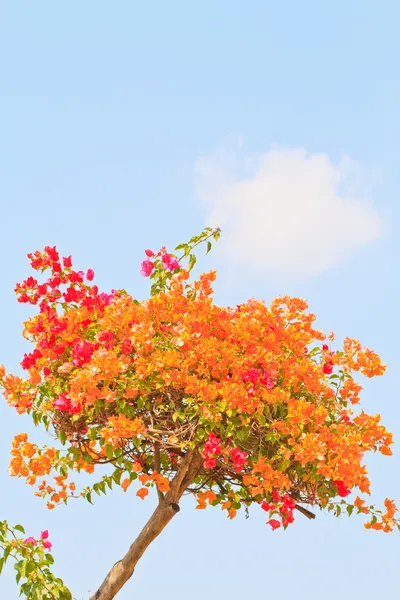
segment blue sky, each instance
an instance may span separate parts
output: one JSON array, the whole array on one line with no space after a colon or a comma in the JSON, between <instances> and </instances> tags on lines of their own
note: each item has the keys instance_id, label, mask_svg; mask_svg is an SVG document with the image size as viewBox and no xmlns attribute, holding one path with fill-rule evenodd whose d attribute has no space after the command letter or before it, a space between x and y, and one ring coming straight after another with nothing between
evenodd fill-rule
<instances>
[{"instance_id":1,"label":"blue sky","mask_svg":"<svg viewBox=\"0 0 400 600\"><path fill-rule=\"evenodd\" d=\"M397 74L400 45L397 32L400 10L395 0L288 1L279 3L264 1L111 3L88 0L83 3L3 3L0 9L1 92L0 185L2 228L0 247L2 262L0 328L0 361L15 372L27 347L21 338L22 322L29 313L14 300L13 285L28 274L26 253L53 243L83 268L94 267L99 284L106 290L123 286L140 299L146 296L148 282L137 274L144 248L176 245L211 223L225 229L218 250L204 259L202 266L220 270L215 292L218 302L232 305L254 295L268 300L283 292L308 298L322 328L335 331L338 341L349 334L378 351L389 365L386 376L365 384L363 407L379 414L400 441L400 416L397 375L400 366L399 335L399 196L400 80ZM336 599L390 597L399 586L399 536L366 532L360 518L338 520L322 514L311 524L299 515L293 527L272 533L256 510L247 521L241 516L230 523L218 509L197 512L188 500L177 518L147 552L133 578L117 598L167 598L200 600L247 595ZM30 535L48 527L54 545L55 567L79 600L100 583L109 567L119 559L150 513L156 499L143 501L118 491L92 506L78 503L49 512L22 482L10 479L6 471L12 435L27 429L39 442L46 438L3 404L0 409L0 489L0 518L24 523ZM400 499L400 451L397 443L393 457L374 456L369 460L374 500ZM0 595L8 600L18 598L11 571L0 578Z\"/></svg>"}]
</instances>

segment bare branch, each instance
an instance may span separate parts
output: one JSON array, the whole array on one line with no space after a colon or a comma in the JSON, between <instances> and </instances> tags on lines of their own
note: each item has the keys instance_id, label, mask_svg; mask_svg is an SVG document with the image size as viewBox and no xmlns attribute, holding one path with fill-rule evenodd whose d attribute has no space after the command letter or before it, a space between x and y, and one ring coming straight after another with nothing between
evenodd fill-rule
<instances>
[{"instance_id":1,"label":"bare branch","mask_svg":"<svg viewBox=\"0 0 400 600\"><path fill-rule=\"evenodd\" d=\"M296 504L296 509L304 515L309 519L315 519L316 517L315 513L312 512L298 504Z\"/></svg>"}]
</instances>

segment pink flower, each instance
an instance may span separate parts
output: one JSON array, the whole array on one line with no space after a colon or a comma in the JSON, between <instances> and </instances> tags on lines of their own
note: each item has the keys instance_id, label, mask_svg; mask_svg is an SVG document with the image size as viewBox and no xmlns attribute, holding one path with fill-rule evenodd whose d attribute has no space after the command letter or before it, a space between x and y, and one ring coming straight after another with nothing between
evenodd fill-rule
<instances>
[{"instance_id":1,"label":"pink flower","mask_svg":"<svg viewBox=\"0 0 400 600\"><path fill-rule=\"evenodd\" d=\"M72 351L72 364L79 367L86 363L90 361L94 352L99 348L99 344L93 344L85 340L83 341L77 341L73 344Z\"/></svg>"},{"instance_id":2,"label":"pink flower","mask_svg":"<svg viewBox=\"0 0 400 600\"><path fill-rule=\"evenodd\" d=\"M52 547L52 543L50 541L46 540L45 542L44 540L43 547L46 549L51 550Z\"/></svg>"},{"instance_id":3,"label":"pink flower","mask_svg":"<svg viewBox=\"0 0 400 600\"><path fill-rule=\"evenodd\" d=\"M179 264L177 259L172 257L168 254L164 254L162 258L163 265L166 270L172 271L179 267Z\"/></svg>"},{"instance_id":4,"label":"pink flower","mask_svg":"<svg viewBox=\"0 0 400 600\"><path fill-rule=\"evenodd\" d=\"M264 385L268 390L272 389L275 385L275 382L268 373L265 373L263 377L260 378L260 383Z\"/></svg>"},{"instance_id":5,"label":"pink flower","mask_svg":"<svg viewBox=\"0 0 400 600\"><path fill-rule=\"evenodd\" d=\"M240 448L233 448L231 451L231 456L235 466L236 471L239 472L243 469L243 467L247 462L247 454L239 449Z\"/></svg>"},{"instance_id":6,"label":"pink flower","mask_svg":"<svg viewBox=\"0 0 400 600\"><path fill-rule=\"evenodd\" d=\"M155 254L152 250L148 249L146 249L145 252L146 256L150 258L154 256L155 256Z\"/></svg>"},{"instance_id":7,"label":"pink flower","mask_svg":"<svg viewBox=\"0 0 400 600\"><path fill-rule=\"evenodd\" d=\"M203 453L206 457L210 455L210 454L214 454L216 455L221 454L220 442L219 438L216 437L214 433L210 433L208 437L207 441L204 447L204 451Z\"/></svg>"},{"instance_id":8,"label":"pink flower","mask_svg":"<svg viewBox=\"0 0 400 600\"><path fill-rule=\"evenodd\" d=\"M41 540L45 540L48 539L49 534L48 530L45 530L41 532L40 537Z\"/></svg>"},{"instance_id":9,"label":"pink flower","mask_svg":"<svg viewBox=\"0 0 400 600\"><path fill-rule=\"evenodd\" d=\"M94 276L95 274L93 269L88 269L87 273L86 274L86 278L88 281L92 281L94 278Z\"/></svg>"},{"instance_id":10,"label":"pink flower","mask_svg":"<svg viewBox=\"0 0 400 600\"><path fill-rule=\"evenodd\" d=\"M243 382L250 382L254 384L256 384L261 373L261 370L253 367L247 371L243 373L242 372L241 378Z\"/></svg>"},{"instance_id":11,"label":"pink flower","mask_svg":"<svg viewBox=\"0 0 400 600\"><path fill-rule=\"evenodd\" d=\"M150 260L146 260L141 263L141 267L140 274L146 277L149 277L151 274L154 268L154 265Z\"/></svg>"},{"instance_id":12,"label":"pink flower","mask_svg":"<svg viewBox=\"0 0 400 600\"><path fill-rule=\"evenodd\" d=\"M55 408L60 411L63 411L68 412L72 414L77 414L81 412L81 407L72 405L71 400L65 395L67 394L60 394L60 395L53 403L54 408Z\"/></svg>"},{"instance_id":13,"label":"pink flower","mask_svg":"<svg viewBox=\"0 0 400 600\"><path fill-rule=\"evenodd\" d=\"M37 541L33 537L29 537L24 540L23 541L24 544L28 544L29 543L35 546L37 545Z\"/></svg>"}]
</instances>

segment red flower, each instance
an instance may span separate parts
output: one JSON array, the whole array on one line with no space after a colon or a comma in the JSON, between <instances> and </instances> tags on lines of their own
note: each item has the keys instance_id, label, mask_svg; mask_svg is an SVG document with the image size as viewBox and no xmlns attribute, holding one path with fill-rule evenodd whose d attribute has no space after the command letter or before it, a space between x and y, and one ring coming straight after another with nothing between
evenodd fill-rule
<instances>
[{"instance_id":1,"label":"red flower","mask_svg":"<svg viewBox=\"0 0 400 600\"><path fill-rule=\"evenodd\" d=\"M72 266L72 257L70 256L66 257L63 257L63 263L64 267L69 268L73 267Z\"/></svg>"},{"instance_id":2,"label":"red flower","mask_svg":"<svg viewBox=\"0 0 400 600\"><path fill-rule=\"evenodd\" d=\"M52 261L56 262L59 261L59 255L57 251L55 245L54 247L46 246L44 249L44 250Z\"/></svg>"},{"instance_id":3,"label":"red flower","mask_svg":"<svg viewBox=\"0 0 400 600\"><path fill-rule=\"evenodd\" d=\"M296 504L290 496L286 493L283 498L284 507L285 511L286 509L293 510L296 506Z\"/></svg>"},{"instance_id":4,"label":"red flower","mask_svg":"<svg viewBox=\"0 0 400 600\"><path fill-rule=\"evenodd\" d=\"M155 254L152 250L148 249L146 249L145 252L146 256L150 258L154 256L155 256Z\"/></svg>"},{"instance_id":5,"label":"red flower","mask_svg":"<svg viewBox=\"0 0 400 600\"><path fill-rule=\"evenodd\" d=\"M322 351L328 351L329 349L328 345L327 344L323 344L322 347Z\"/></svg>"},{"instance_id":6,"label":"red flower","mask_svg":"<svg viewBox=\"0 0 400 600\"><path fill-rule=\"evenodd\" d=\"M287 526L288 524L293 523L295 519L294 520L293 512L291 511L287 514L286 518L282 519L282 524L283 526Z\"/></svg>"},{"instance_id":7,"label":"red flower","mask_svg":"<svg viewBox=\"0 0 400 600\"><path fill-rule=\"evenodd\" d=\"M88 281L92 281L94 278L94 276L95 274L93 269L88 269L87 273L86 274L86 278Z\"/></svg>"},{"instance_id":8,"label":"red flower","mask_svg":"<svg viewBox=\"0 0 400 600\"><path fill-rule=\"evenodd\" d=\"M18 302L21 303L25 303L29 302L29 297L26 292L23 292L18 298Z\"/></svg>"},{"instance_id":9,"label":"red flower","mask_svg":"<svg viewBox=\"0 0 400 600\"><path fill-rule=\"evenodd\" d=\"M278 520L274 519L271 519L266 523L270 525L273 530L275 530L281 526L281 524Z\"/></svg>"},{"instance_id":10,"label":"red flower","mask_svg":"<svg viewBox=\"0 0 400 600\"><path fill-rule=\"evenodd\" d=\"M282 499L278 491L274 490L271 495L274 502L278 502L282 500Z\"/></svg>"},{"instance_id":11,"label":"red flower","mask_svg":"<svg viewBox=\"0 0 400 600\"><path fill-rule=\"evenodd\" d=\"M351 492L351 490L347 487L345 486L343 482L339 480L336 480L332 482L337 488L337 492L340 497L344 497L348 496Z\"/></svg>"},{"instance_id":12,"label":"red flower","mask_svg":"<svg viewBox=\"0 0 400 600\"><path fill-rule=\"evenodd\" d=\"M330 375L333 371L333 365L330 361L330 363L325 363L323 366L323 373L327 375Z\"/></svg>"},{"instance_id":13,"label":"red flower","mask_svg":"<svg viewBox=\"0 0 400 600\"><path fill-rule=\"evenodd\" d=\"M129 339L125 339L122 344L121 346L121 350L122 354L129 354L132 350L133 345L131 340Z\"/></svg>"},{"instance_id":14,"label":"red flower","mask_svg":"<svg viewBox=\"0 0 400 600\"><path fill-rule=\"evenodd\" d=\"M216 464L216 459L214 458L207 458L204 462L204 467L208 469L210 469L215 468Z\"/></svg>"},{"instance_id":15,"label":"red flower","mask_svg":"<svg viewBox=\"0 0 400 600\"><path fill-rule=\"evenodd\" d=\"M266 511L269 512L269 511L274 509L275 507L275 505L271 504L268 503L264 500L261 505L261 508Z\"/></svg>"}]
</instances>

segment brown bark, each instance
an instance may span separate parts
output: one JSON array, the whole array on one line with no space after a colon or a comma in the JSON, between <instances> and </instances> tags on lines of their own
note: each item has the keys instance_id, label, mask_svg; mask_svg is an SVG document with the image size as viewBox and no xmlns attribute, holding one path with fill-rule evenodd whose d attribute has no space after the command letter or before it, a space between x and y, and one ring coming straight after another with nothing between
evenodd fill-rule
<instances>
[{"instance_id":1,"label":"brown bark","mask_svg":"<svg viewBox=\"0 0 400 600\"><path fill-rule=\"evenodd\" d=\"M102 584L89 600L112 600L132 575L139 560L147 548L158 536L179 510L179 501L187 487L192 483L201 469L203 460L197 451L191 450L184 457L178 470L171 483L170 490L160 501L153 514L129 549L125 556L112 567Z\"/></svg>"}]
</instances>

